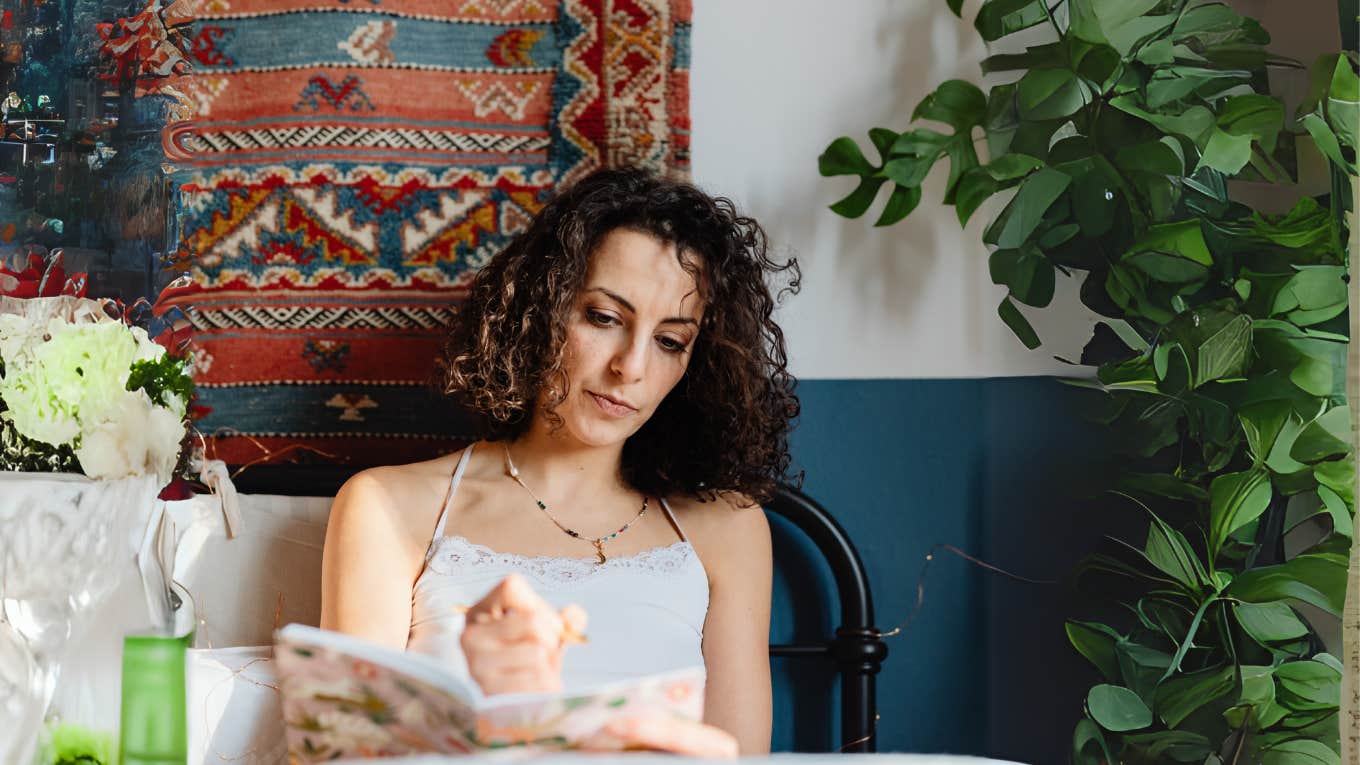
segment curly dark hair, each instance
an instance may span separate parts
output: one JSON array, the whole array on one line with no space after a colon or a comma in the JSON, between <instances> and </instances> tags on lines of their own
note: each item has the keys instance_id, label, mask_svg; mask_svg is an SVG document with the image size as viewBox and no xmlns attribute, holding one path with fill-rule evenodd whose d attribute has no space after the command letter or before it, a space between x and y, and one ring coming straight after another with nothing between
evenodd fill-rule
<instances>
[{"instance_id":1,"label":"curly dark hair","mask_svg":"<svg viewBox=\"0 0 1360 765\"><path fill-rule=\"evenodd\" d=\"M543 385L551 383L543 412L556 429L563 421L555 412L570 386L562 367L567 321L595 250L611 231L627 228L675 245L681 266L695 278L706 308L687 371L641 429L624 443L622 477L637 490L656 496L687 494L706 501L730 493L767 501L778 481L789 480L788 432L799 411L794 378L789 374L783 332L771 317L779 298L798 291L800 272L795 259L780 263L768 257L766 235L754 219L740 215L729 198L713 198L688 183L667 179L641 169L606 169L585 177L550 200L523 233L479 270L466 301L457 310L438 366L441 389L479 416L481 436L490 440L513 439L527 430ZM774 296L765 277L789 271L788 284Z\"/></svg>"}]
</instances>

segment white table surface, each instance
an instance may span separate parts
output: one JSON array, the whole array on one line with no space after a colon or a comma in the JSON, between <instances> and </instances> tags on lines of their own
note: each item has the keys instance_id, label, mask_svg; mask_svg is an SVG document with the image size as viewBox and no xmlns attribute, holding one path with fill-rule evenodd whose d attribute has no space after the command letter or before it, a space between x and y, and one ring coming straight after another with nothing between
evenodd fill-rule
<instances>
[{"instance_id":1,"label":"white table surface","mask_svg":"<svg viewBox=\"0 0 1360 765\"><path fill-rule=\"evenodd\" d=\"M383 759L380 765L467 765L470 758L482 762L517 762L531 760L536 765L674 765L678 762L690 763L705 762L731 762L720 760L678 759L673 755L649 753L599 754L559 753L530 755L520 752L500 752L471 756L445 756L431 755L414 757ZM862 761L876 765L1023 765L1015 762L956 755L891 753L857 754L776 753L768 756L740 758L737 762L747 765L845 765L849 760ZM338 760L335 765L374 765L374 760Z\"/></svg>"}]
</instances>

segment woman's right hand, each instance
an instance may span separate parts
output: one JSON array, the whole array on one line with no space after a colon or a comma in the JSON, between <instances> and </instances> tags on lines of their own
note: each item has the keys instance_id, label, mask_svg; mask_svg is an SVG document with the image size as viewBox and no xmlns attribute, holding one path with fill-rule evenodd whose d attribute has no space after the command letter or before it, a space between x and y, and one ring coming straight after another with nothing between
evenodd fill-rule
<instances>
[{"instance_id":1,"label":"woman's right hand","mask_svg":"<svg viewBox=\"0 0 1360 765\"><path fill-rule=\"evenodd\" d=\"M466 625L460 639L471 675L486 695L517 692L558 692L562 691L561 658L567 634L584 635L586 614L579 606L569 605L558 612L532 589L522 576L512 573L466 612Z\"/></svg>"}]
</instances>

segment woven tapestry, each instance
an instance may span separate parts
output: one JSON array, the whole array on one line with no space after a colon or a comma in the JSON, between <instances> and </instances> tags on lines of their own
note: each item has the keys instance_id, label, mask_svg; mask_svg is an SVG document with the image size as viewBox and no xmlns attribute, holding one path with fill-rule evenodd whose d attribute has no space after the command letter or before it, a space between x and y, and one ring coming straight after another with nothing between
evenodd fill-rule
<instances>
[{"instance_id":1,"label":"woven tapestry","mask_svg":"<svg viewBox=\"0 0 1360 765\"><path fill-rule=\"evenodd\" d=\"M205 0L192 27L191 74L175 83L194 112L164 130L165 151L178 168L178 246L171 265L185 274L159 307L183 307L194 324L193 356L203 418L197 423L219 458L240 465L292 449L291 457L358 467L434 457L470 438L470 422L427 387L448 319L478 268L522 229L558 186L606 165L640 164L683 176L688 170L688 64L690 5L683 0Z\"/></svg>"}]
</instances>

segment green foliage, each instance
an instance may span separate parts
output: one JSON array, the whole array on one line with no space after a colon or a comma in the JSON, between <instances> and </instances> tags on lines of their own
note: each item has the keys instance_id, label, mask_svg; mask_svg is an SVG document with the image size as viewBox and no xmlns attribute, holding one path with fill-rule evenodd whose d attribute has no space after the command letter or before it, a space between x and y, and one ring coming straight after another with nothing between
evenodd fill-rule
<instances>
[{"instance_id":1,"label":"green foliage","mask_svg":"<svg viewBox=\"0 0 1360 765\"><path fill-rule=\"evenodd\" d=\"M1090 692L1072 740L1075 763L1218 762L1229 745L1250 762L1336 762L1340 663L1320 652L1316 629L1294 609L1301 603L1338 615L1343 603L1354 514L1355 459L1344 392L1349 262L1344 228L1360 124L1360 79L1355 52L1324 56L1311 66L1309 94L1293 115L1266 90L1269 37L1257 22L1214 0L983 0L974 26L988 42L1043 24L1053 41L984 59L982 71L1015 73L987 92L960 80L947 81L920 103L911 118L947 126L869 131L879 160L870 162L851 138L836 139L819 160L822 174L857 176L855 191L831 208L846 217L865 215L886 183L893 189L876 225L894 224L918 206L923 181L937 162L949 161L944 198L964 225L994 196L996 214L984 228L991 280L1007 289L997 313L1028 348L1041 341L1017 305L1047 307L1059 272L1082 280L1082 301L1102 317L1080 361L1096 368L1095 380L1067 381L1104 392L1100 421L1118 434L1130 457L1114 491L1148 511L1146 543L1087 559L1077 581L1125 607L1126 619L1068 621L1067 637L1103 678ZM1311 144L1331 162L1334 193L1300 200L1285 214L1263 214L1232 198L1228 179L1290 184L1296 147ZM1291 558L1280 558L1281 535L1305 518L1318 518L1331 533Z\"/></svg>"}]
</instances>

